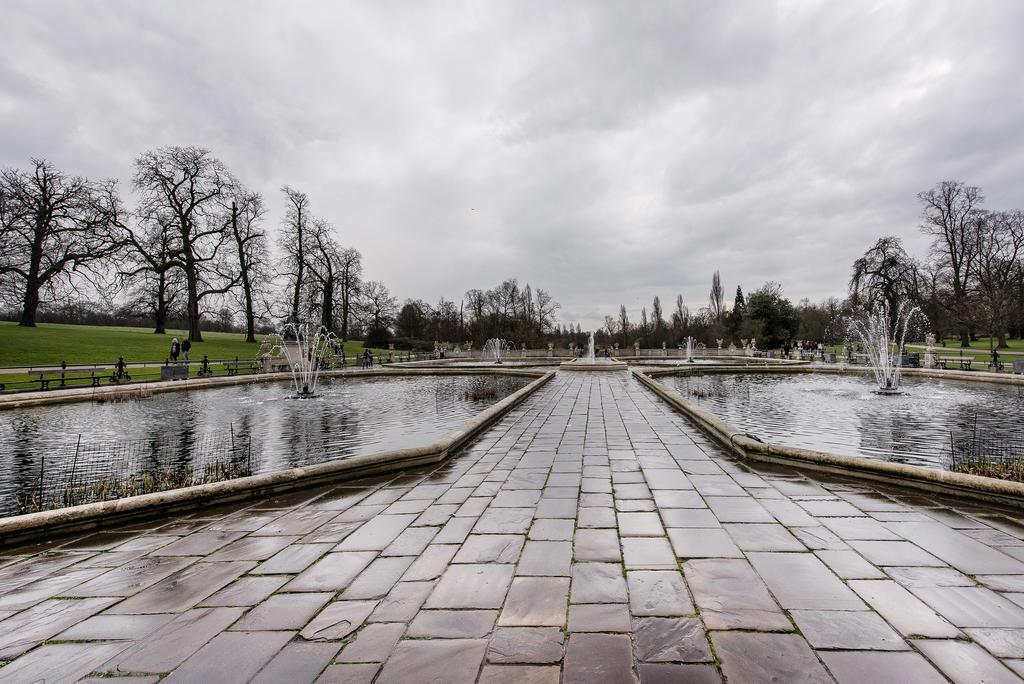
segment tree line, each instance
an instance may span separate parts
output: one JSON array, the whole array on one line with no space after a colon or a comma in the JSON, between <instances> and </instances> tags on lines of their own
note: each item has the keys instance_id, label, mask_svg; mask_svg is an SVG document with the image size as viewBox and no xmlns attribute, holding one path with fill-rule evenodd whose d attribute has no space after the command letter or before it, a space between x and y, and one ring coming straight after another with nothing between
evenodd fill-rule
<instances>
[{"instance_id":1,"label":"tree line","mask_svg":"<svg viewBox=\"0 0 1024 684\"><path fill-rule=\"evenodd\" d=\"M344 244L331 221L315 213L310 196L288 184L280 189L287 207L275 231L271 228L264 195L245 186L209 149L171 146L143 152L134 161L130 183L133 203L130 207L114 179L93 180L66 173L44 159L32 159L28 167L0 170L0 306L23 326L34 326L41 316L48 320L107 324L149 322L158 334L175 324L186 328L191 341L202 341L202 330L243 330L247 341L255 341L257 334L277 329L283 320L305 320L334 331L344 340L357 337L382 346L397 332L403 345L432 346L434 339L480 342L494 335L536 345L553 330L558 306L549 293L511 279L490 290L470 290L459 304L442 298L435 306L411 298L401 305L382 281L365 279L360 250Z\"/></svg>"},{"instance_id":2,"label":"tree line","mask_svg":"<svg viewBox=\"0 0 1024 684\"><path fill-rule=\"evenodd\" d=\"M853 263L846 299L830 297L814 304L807 298L795 304L784 296L781 284L769 281L747 296L738 285L731 307L727 303L719 271L714 272L706 306L691 312L679 294L671 311L666 313L658 296L654 298L650 308L642 307L638 320L632 320L625 306L620 306L618 316L606 315L603 327L596 336L601 344L629 346L638 342L645 347L682 345L688 336L709 345L728 344L754 339L761 348L782 346L800 340L833 344L846 342L849 317L884 303L894 319L902 303L919 308L927 322L923 325L941 339L954 334L965 347L982 332L997 338L999 348L1007 347L1007 338L1024 338L1024 210L986 210L981 189L950 179L916 195L921 208L919 229L932 240L929 253L920 260L907 253L899 236L882 237Z\"/></svg>"}]
</instances>

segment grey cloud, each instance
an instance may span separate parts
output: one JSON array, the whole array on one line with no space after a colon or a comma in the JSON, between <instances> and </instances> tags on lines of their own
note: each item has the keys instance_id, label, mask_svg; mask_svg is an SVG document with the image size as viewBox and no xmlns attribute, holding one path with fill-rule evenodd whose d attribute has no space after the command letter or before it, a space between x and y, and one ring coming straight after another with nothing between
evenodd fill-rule
<instances>
[{"instance_id":1,"label":"grey cloud","mask_svg":"<svg viewBox=\"0 0 1024 684\"><path fill-rule=\"evenodd\" d=\"M851 262L880 234L901 234L912 251L923 253L914 194L949 176L982 185L992 206L1022 206L1024 90L1024 5L1014 2L805 3L801 2L519 2L357 3L197 2L188 4L12 0L5 4L0 61L0 166L24 164L29 156L45 156L74 173L128 178L134 155L160 144L199 144L212 148L248 185L266 193L275 223L283 208L275 190L285 182L304 189L346 242L363 250L368 275L386 281L399 297L447 298L513 276L550 290L563 305L563 319L594 327L621 302L636 311L658 294L667 305L680 291L691 306L703 306L712 270L721 269L727 289L779 279L792 298L843 295Z\"/></svg>"}]
</instances>

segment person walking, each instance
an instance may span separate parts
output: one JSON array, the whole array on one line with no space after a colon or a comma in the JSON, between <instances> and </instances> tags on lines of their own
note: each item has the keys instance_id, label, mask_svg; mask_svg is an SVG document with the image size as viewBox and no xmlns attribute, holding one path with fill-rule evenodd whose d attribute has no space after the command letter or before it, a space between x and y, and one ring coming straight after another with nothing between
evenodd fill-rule
<instances>
[{"instance_id":1,"label":"person walking","mask_svg":"<svg viewBox=\"0 0 1024 684\"><path fill-rule=\"evenodd\" d=\"M177 362L180 350L180 345L178 340L176 337L172 339L170 350L170 358L172 362Z\"/></svg>"},{"instance_id":2,"label":"person walking","mask_svg":"<svg viewBox=\"0 0 1024 684\"><path fill-rule=\"evenodd\" d=\"M189 354L191 346L189 338L186 338L181 344L181 349L183 360L187 363L189 362L190 358Z\"/></svg>"}]
</instances>

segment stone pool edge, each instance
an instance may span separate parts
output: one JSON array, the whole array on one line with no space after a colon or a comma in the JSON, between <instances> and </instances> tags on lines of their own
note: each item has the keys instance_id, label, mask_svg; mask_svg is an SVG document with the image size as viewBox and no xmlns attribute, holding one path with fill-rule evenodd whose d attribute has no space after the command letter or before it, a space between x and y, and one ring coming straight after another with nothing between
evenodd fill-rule
<instances>
[{"instance_id":1,"label":"stone pool edge","mask_svg":"<svg viewBox=\"0 0 1024 684\"><path fill-rule=\"evenodd\" d=\"M247 477L101 502L4 518L0 518L0 548L8 547L142 519L196 508L270 496L313 486L391 472L430 463L440 463L533 394L554 377L555 371L539 372L516 371L515 375L530 375L533 381L464 422L445 437L422 446L363 455ZM371 373L385 375L406 375L410 373Z\"/></svg>"},{"instance_id":2,"label":"stone pool edge","mask_svg":"<svg viewBox=\"0 0 1024 684\"><path fill-rule=\"evenodd\" d=\"M633 376L676 410L690 418L707 433L742 458L806 468L846 476L911 487L920 490L1024 508L1024 483L909 465L892 463L773 444L754 439L709 411L687 401L678 393L654 379L654 375L677 375L677 371L649 374L638 369L632 369Z\"/></svg>"}]
</instances>

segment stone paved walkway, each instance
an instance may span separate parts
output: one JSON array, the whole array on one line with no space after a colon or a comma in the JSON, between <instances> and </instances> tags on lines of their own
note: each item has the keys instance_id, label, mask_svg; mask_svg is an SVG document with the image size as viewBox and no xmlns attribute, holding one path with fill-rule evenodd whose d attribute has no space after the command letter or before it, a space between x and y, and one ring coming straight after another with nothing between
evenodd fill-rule
<instances>
[{"instance_id":1,"label":"stone paved walkway","mask_svg":"<svg viewBox=\"0 0 1024 684\"><path fill-rule=\"evenodd\" d=\"M734 460L626 374L562 374L463 453L441 467L381 481L348 484L84 537L56 548L20 550L0 559L0 681L72 681L131 674L118 682L444 682L735 682L1011 682L1024 672L1024 527L1017 512L951 501Z\"/></svg>"}]
</instances>

